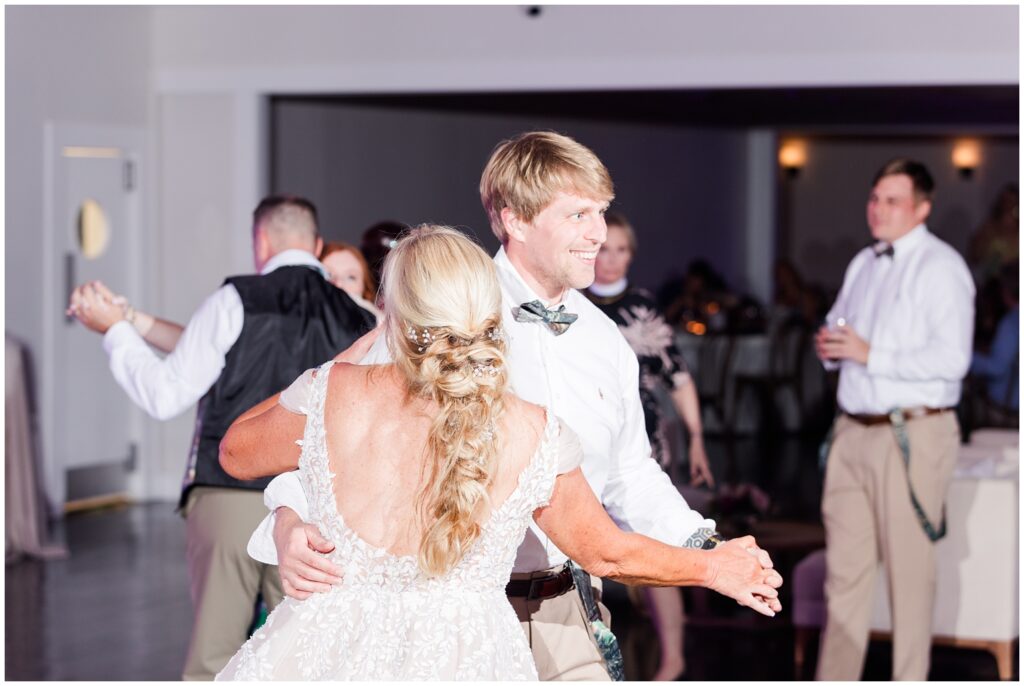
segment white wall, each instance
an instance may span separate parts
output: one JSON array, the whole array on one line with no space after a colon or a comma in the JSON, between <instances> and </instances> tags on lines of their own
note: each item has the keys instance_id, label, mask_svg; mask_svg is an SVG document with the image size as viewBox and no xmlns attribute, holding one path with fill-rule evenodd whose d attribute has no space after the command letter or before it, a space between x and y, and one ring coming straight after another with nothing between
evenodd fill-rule
<instances>
[{"instance_id":1,"label":"white wall","mask_svg":"<svg viewBox=\"0 0 1024 686\"><path fill-rule=\"evenodd\" d=\"M693 87L1015 83L1018 75L1016 6L970 7L921 5L896 7L732 6L547 6L536 20L526 16L523 6L373 7L154 7L154 54L160 88L252 89L282 92L472 90Z\"/></svg>"},{"instance_id":2,"label":"white wall","mask_svg":"<svg viewBox=\"0 0 1024 686\"><path fill-rule=\"evenodd\" d=\"M6 330L30 346L37 381L46 380L45 367L52 364L43 353L44 319L60 304L43 301L44 260L52 260L52 256L44 254L44 128L47 123L142 127L147 124L150 83L150 25L148 9L130 8L40 7L13 6L5 9L6 69L5 136L6 149L5 236ZM40 388L40 425L45 466L49 472L51 438L58 429L45 409L60 382Z\"/></svg>"},{"instance_id":3,"label":"white wall","mask_svg":"<svg viewBox=\"0 0 1024 686\"><path fill-rule=\"evenodd\" d=\"M147 121L150 40L148 10L133 8L39 7L13 6L6 9L6 85L5 128L6 159L5 194L6 251L5 262L7 284L19 283L42 271L43 175L43 135L45 122L144 126ZM41 335L42 308L39 289L8 290L6 304L7 328L16 335L33 341Z\"/></svg>"}]
</instances>

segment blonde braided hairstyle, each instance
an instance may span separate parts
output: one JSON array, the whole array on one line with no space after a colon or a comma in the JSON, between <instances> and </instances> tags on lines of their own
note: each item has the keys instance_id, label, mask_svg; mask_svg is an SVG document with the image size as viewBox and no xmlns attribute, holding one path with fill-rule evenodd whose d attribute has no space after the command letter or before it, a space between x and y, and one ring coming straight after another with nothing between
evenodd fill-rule
<instances>
[{"instance_id":1,"label":"blonde braided hairstyle","mask_svg":"<svg viewBox=\"0 0 1024 686\"><path fill-rule=\"evenodd\" d=\"M418 551L418 565L429 576L443 575L457 564L481 532L482 517L489 503L488 491L498 450L497 424L504 409L504 397L508 384L505 360L506 346L501 330L501 292L493 262L477 244L457 230L445 226L425 225L408 230L387 257L382 271L386 339L398 371L404 379L409 394L431 400L439 407L426 444L428 478L417 504L424 521L424 532Z\"/></svg>"}]
</instances>

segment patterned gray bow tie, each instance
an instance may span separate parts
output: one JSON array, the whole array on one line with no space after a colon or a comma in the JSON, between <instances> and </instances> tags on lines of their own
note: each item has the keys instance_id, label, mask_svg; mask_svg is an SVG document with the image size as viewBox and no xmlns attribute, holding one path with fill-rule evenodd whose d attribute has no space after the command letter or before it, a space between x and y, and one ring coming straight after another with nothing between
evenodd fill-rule
<instances>
[{"instance_id":1,"label":"patterned gray bow tie","mask_svg":"<svg viewBox=\"0 0 1024 686\"><path fill-rule=\"evenodd\" d=\"M577 321L578 315L574 313L565 312L565 306L561 305L557 310L547 309L539 299L529 302L523 303L519 306L511 308L515 319L519 322L542 322L557 336L565 332L573 322Z\"/></svg>"}]
</instances>

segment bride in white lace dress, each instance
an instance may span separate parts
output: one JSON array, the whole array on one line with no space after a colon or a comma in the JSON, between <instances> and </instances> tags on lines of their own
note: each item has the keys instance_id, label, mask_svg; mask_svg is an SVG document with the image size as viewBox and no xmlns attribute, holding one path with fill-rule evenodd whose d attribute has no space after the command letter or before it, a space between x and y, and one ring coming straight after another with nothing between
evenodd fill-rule
<instances>
[{"instance_id":1,"label":"bride in white lace dress","mask_svg":"<svg viewBox=\"0 0 1024 686\"><path fill-rule=\"evenodd\" d=\"M583 454L577 436L555 417L509 393L500 323L501 295L491 259L473 242L452 229L425 227L412 231L390 254L384 270L385 333L395 363L379 367L327 363L306 373L288 390L241 415L222 442L222 459L267 450L281 452L281 470L300 468L313 522L338 546L329 556L345 570L341 584L302 600L286 599L216 678L252 680L537 680L527 639L504 593L518 548L532 516L558 547L592 571L640 583L707 585L739 599L778 598L759 562L738 544L704 552L675 548L620 530L611 522L578 469Z\"/></svg>"}]
</instances>

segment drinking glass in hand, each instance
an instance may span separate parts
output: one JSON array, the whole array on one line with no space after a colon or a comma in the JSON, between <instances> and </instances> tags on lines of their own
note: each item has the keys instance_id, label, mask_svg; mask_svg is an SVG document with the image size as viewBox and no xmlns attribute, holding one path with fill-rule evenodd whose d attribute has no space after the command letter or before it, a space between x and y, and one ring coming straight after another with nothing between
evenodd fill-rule
<instances>
[{"instance_id":1,"label":"drinking glass in hand","mask_svg":"<svg viewBox=\"0 0 1024 686\"><path fill-rule=\"evenodd\" d=\"M852 317L845 315L831 313L826 317L825 324L831 333L846 327L852 327ZM840 360L836 358L829 358L829 362L839 362ZM830 342L835 339L830 336L827 340Z\"/></svg>"}]
</instances>

